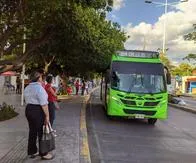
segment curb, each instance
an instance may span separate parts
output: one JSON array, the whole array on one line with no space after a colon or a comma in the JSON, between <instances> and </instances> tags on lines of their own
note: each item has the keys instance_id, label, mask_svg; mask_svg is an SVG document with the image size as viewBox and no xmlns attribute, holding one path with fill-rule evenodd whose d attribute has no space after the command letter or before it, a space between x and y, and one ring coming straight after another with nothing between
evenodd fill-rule
<instances>
[{"instance_id":1,"label":"curb","mask_svg":"<svg viewBox=\"0 0 196 163\"><path fill-rule=\"evenodd\" d=\"M92 93L97 89L99 88L97 87L93 89L92 89L90 93L87 97L85 97L81 111L80 118L80 163L91 163L90 151L89 147L88 138L87 128L86 119L86 110L87 104L88 104Z\"/></svg>"},{"instance_id":2,"label":"curb","mask_svg":"<svg viewBox=\"0 0 196 163\"><path fill-rule=\"evenodd\" d=\"M173 104L169 103L168 105L177 109L178 109L188 112L195 114L196 114L196 109L190 108L188 108L184 106L180 106L176 104Z\"/></svg>"},{"instance_id":3,"label":"curb","mask_svg":"<svg viewBox=\"0 0 196 163\"><path fill-rule=\"evenodd\" d=\"M180 95L183 97L187 97L191 98L196 99L196 95Z\"/></svg>"},{"instance_id":4,"label":"curb","mask_svg":"<svg viewBox=\"0 0 196 163\"><path fill-rule=\"evenodd\" d=\"M57 96L57 99L60 100L66 100L72 98L72 96Z\"/></svg>"}]
</instances>

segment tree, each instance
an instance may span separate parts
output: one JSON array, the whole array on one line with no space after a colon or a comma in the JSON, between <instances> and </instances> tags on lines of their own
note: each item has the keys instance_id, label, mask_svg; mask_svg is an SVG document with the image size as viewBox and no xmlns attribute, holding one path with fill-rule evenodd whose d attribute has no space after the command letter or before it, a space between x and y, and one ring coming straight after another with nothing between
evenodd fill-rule
<instances>
[{"instance_id":1,"label":"tree","mask_svg":"<svg viewBox=\"0 0 196 163\"><path fill-rule=\"evenodd\" d=\"M1 55L0 68L0 72L6 71L10 69L14 69L20 67L26 60L32 52L40 46L45 44L49 39L53 32L51 23L52 21L52 16L54 9L55 11L55 6L45 0L40 1L36 0L2 0L0 3L1 16L0 29L0 51ZM22 48L22 44L26 43L26 51L23 55ZM26 39L23 38L24 32L26 35ZM6 57L10 55L12 57Z\"/></svg>"},{"instance_id":2,"label":"tree","mask_svg":"<svg viewBox=\"0 0 196 163\"><path fill-rule=\"evenodd\" d=\"M182 59L184 60L188 60L189 62L193 61L193 64L196 64L196 54L188 54L187 56Z\"/></svg>"},{"instance_id":3,"label":"tree","mask_svg":"<svg viewBox=\"0 0 196 163\"><path fill-rule=\"evenodd\" d=\"M46 45L39 48L35 51L35 55L31 56L34 58L30 60L31 67L45 67L45 70L54 71L54 65L58 67L58 73L60 68L67 76L85 74L89 72L100 72L107 68L109 64L111 56L116 50L123 49L123 43L126 39L124 34L121 30L119 24L106 21L104 16L100 14L93 8L87 8L77 4L73 4L68 8L64 7L58 12L56 16L58 21L56 21L54 26L55 32L50 40ZM37 58L37 55L41 56L41 60ZM51 65L51 67L47 66Z\"/></svg>"},{"instance_id":4,"label":"tree","mask_svg":"<svg viewBox=\"0 0 196 163\"><path fill-rule=\"evenodd\" d=\"M41 55L34 52L41 47L44 46L50 46L50 40L53 40L58 34L58 30L67 29L63 35L69 36L70 30L72 33L69 38L74 41L84 41L82 33L80 31L77 19L76 5L80 6L80 10L87 9L89 8L94 9L94 13L103 17L105 12L110 10L113 2L112 0L96 0L98 1L90 0L66 0L68 1L60 0L20 0L2 0L0 3L0 14L1 18L0 27L0 52L1 56L0 67L0 73L11 69L15 69L21 66L26 60L35 56L37 57ZM25 41L27 49L24 55L22 52L22 45ZM87 40L91 40L89 39L87 34L84 38ZM23 34L26 33L26 39L23 39ZM62 28L61 26L62 21L64 26ZM42 50L37 50L43 52L43 48ZM74 36L80 36L76 38ZM79 35L72 35L77 34Z\"/></svg>"},{"instance_id":5,"label":"tree","mask_svg":"<svg viewBox=\"0 0 196 163\"><path fill-rule=\"evenodd\" d=\"M162 61L163 65L167 67L168 68L171 73L175 67L176 66L173 66L171 62L167 56L162 53L160 53L160 60Z\"/></svg>"},{"instance_id":6,"label":"tree","mask_svg":"<svg viewBox=\"0 0 196 163\"><path fill-rule=\"evenodd\" d=\"M186 34L184 37L185 40L190 40L188 41L192 40L196 42L196 24L193 24L193 32Z\"/></svg>"},{"instance_id":7,"label":"tree","mask_svg":"<svg viewBox=\"0 0 196 163\"><path fill-rule=\"evenodd\" d=\"M173 75L177 76L175 75L184 76L188 76L192 75L193 69L193 67L189 64L185 63L181 63L178 67L174 68L173 73L172 71Z\"/></svg>"},{"instance_id":8,"label":"tree","mask_svg":"<svg viewBox=\"0 0 196 163\"><path fill-rule=\"evenodd\" d=\"M183 37L185 38L183 39L190 41L192 40L196 42L196 24L193 24L193 32L189 33ZM182 59L187 60L190 62L191 61L195 62L193 63L196 64L196 54L188 54L187 56Z\"/></svg>"}]
</instances>

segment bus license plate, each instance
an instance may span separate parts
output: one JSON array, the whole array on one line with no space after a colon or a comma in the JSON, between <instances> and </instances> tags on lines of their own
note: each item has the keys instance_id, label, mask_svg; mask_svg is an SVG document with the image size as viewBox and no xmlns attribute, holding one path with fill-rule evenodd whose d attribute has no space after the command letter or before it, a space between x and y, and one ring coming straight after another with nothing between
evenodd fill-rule
<instances>
[{"instance_id":1,"label":"bus license plate","mask_svg":"<svg viewBox=\"0 0 196 163\"><path fill-rule=\"evenodd\" d=\"M144 119L144 114L136 114L135 117L137 119Z\"/></svg>"}]
</instances>

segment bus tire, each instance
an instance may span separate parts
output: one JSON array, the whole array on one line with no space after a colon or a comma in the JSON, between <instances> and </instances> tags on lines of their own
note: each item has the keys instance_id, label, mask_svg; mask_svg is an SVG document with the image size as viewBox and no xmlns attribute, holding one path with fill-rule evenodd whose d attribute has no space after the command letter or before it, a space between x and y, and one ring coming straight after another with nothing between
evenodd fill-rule
<instances>
[{"instance_id":1,"label":"bus tire","mask_svg":"<svg viewBox=\"0 0 196 163\"><path fill-rule=\"evenodd\" d=\"M108 119L114 121L112 120L116 120L116 117L106 114L106 115Z\"/></svg>"},{"instance_id":2,"label":"bus tire","mask_svg":"<svg viewBox=\"0 0 196 163\"><path fill-rule=\"evenodd\" d=\"M156 118L149 118L148 120L148 124L152 125L156 125L155 124L157 120Z\"/></svg>"},{"instance_id":3,"label":"bus tire","mask_svg":"<svg viewBox=\"0 0 196 163\"><path fill-rule=\"evenodd\" d=\"M108 114L107 107L105 111L106 117L110 120L115 120L115 117Z\"/></svg>"}]
</instances>

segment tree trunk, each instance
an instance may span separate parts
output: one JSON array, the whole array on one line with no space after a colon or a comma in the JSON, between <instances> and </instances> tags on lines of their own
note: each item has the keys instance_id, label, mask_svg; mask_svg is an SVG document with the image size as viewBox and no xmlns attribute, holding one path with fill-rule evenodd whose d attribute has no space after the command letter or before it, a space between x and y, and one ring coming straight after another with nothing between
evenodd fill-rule
<instances>
[{"instance_id":1,"label":"tree trunk","mask_svg":"<svg viewBox=\"0 0 196 163\"><path fill-rule=\"evenodd\" d=\"M47 73L48 73L49 66L51 65L55 58L55 56L53 56L51 60L48 62L47 63L46 59L42 56L43 57L45 66L44 67L44 72Z\"/></svg>"},{"instance_id":2,"label":"tree trunk","mask_svg":"<svg viewBox=\"0 0 196 163\"><path fill-rule=\"evenodd\" d=\"M46 73L48 73L48 67L49 69L50 64L46 63L45 62L44 71Z\"/></svg>"}]
</instances>

